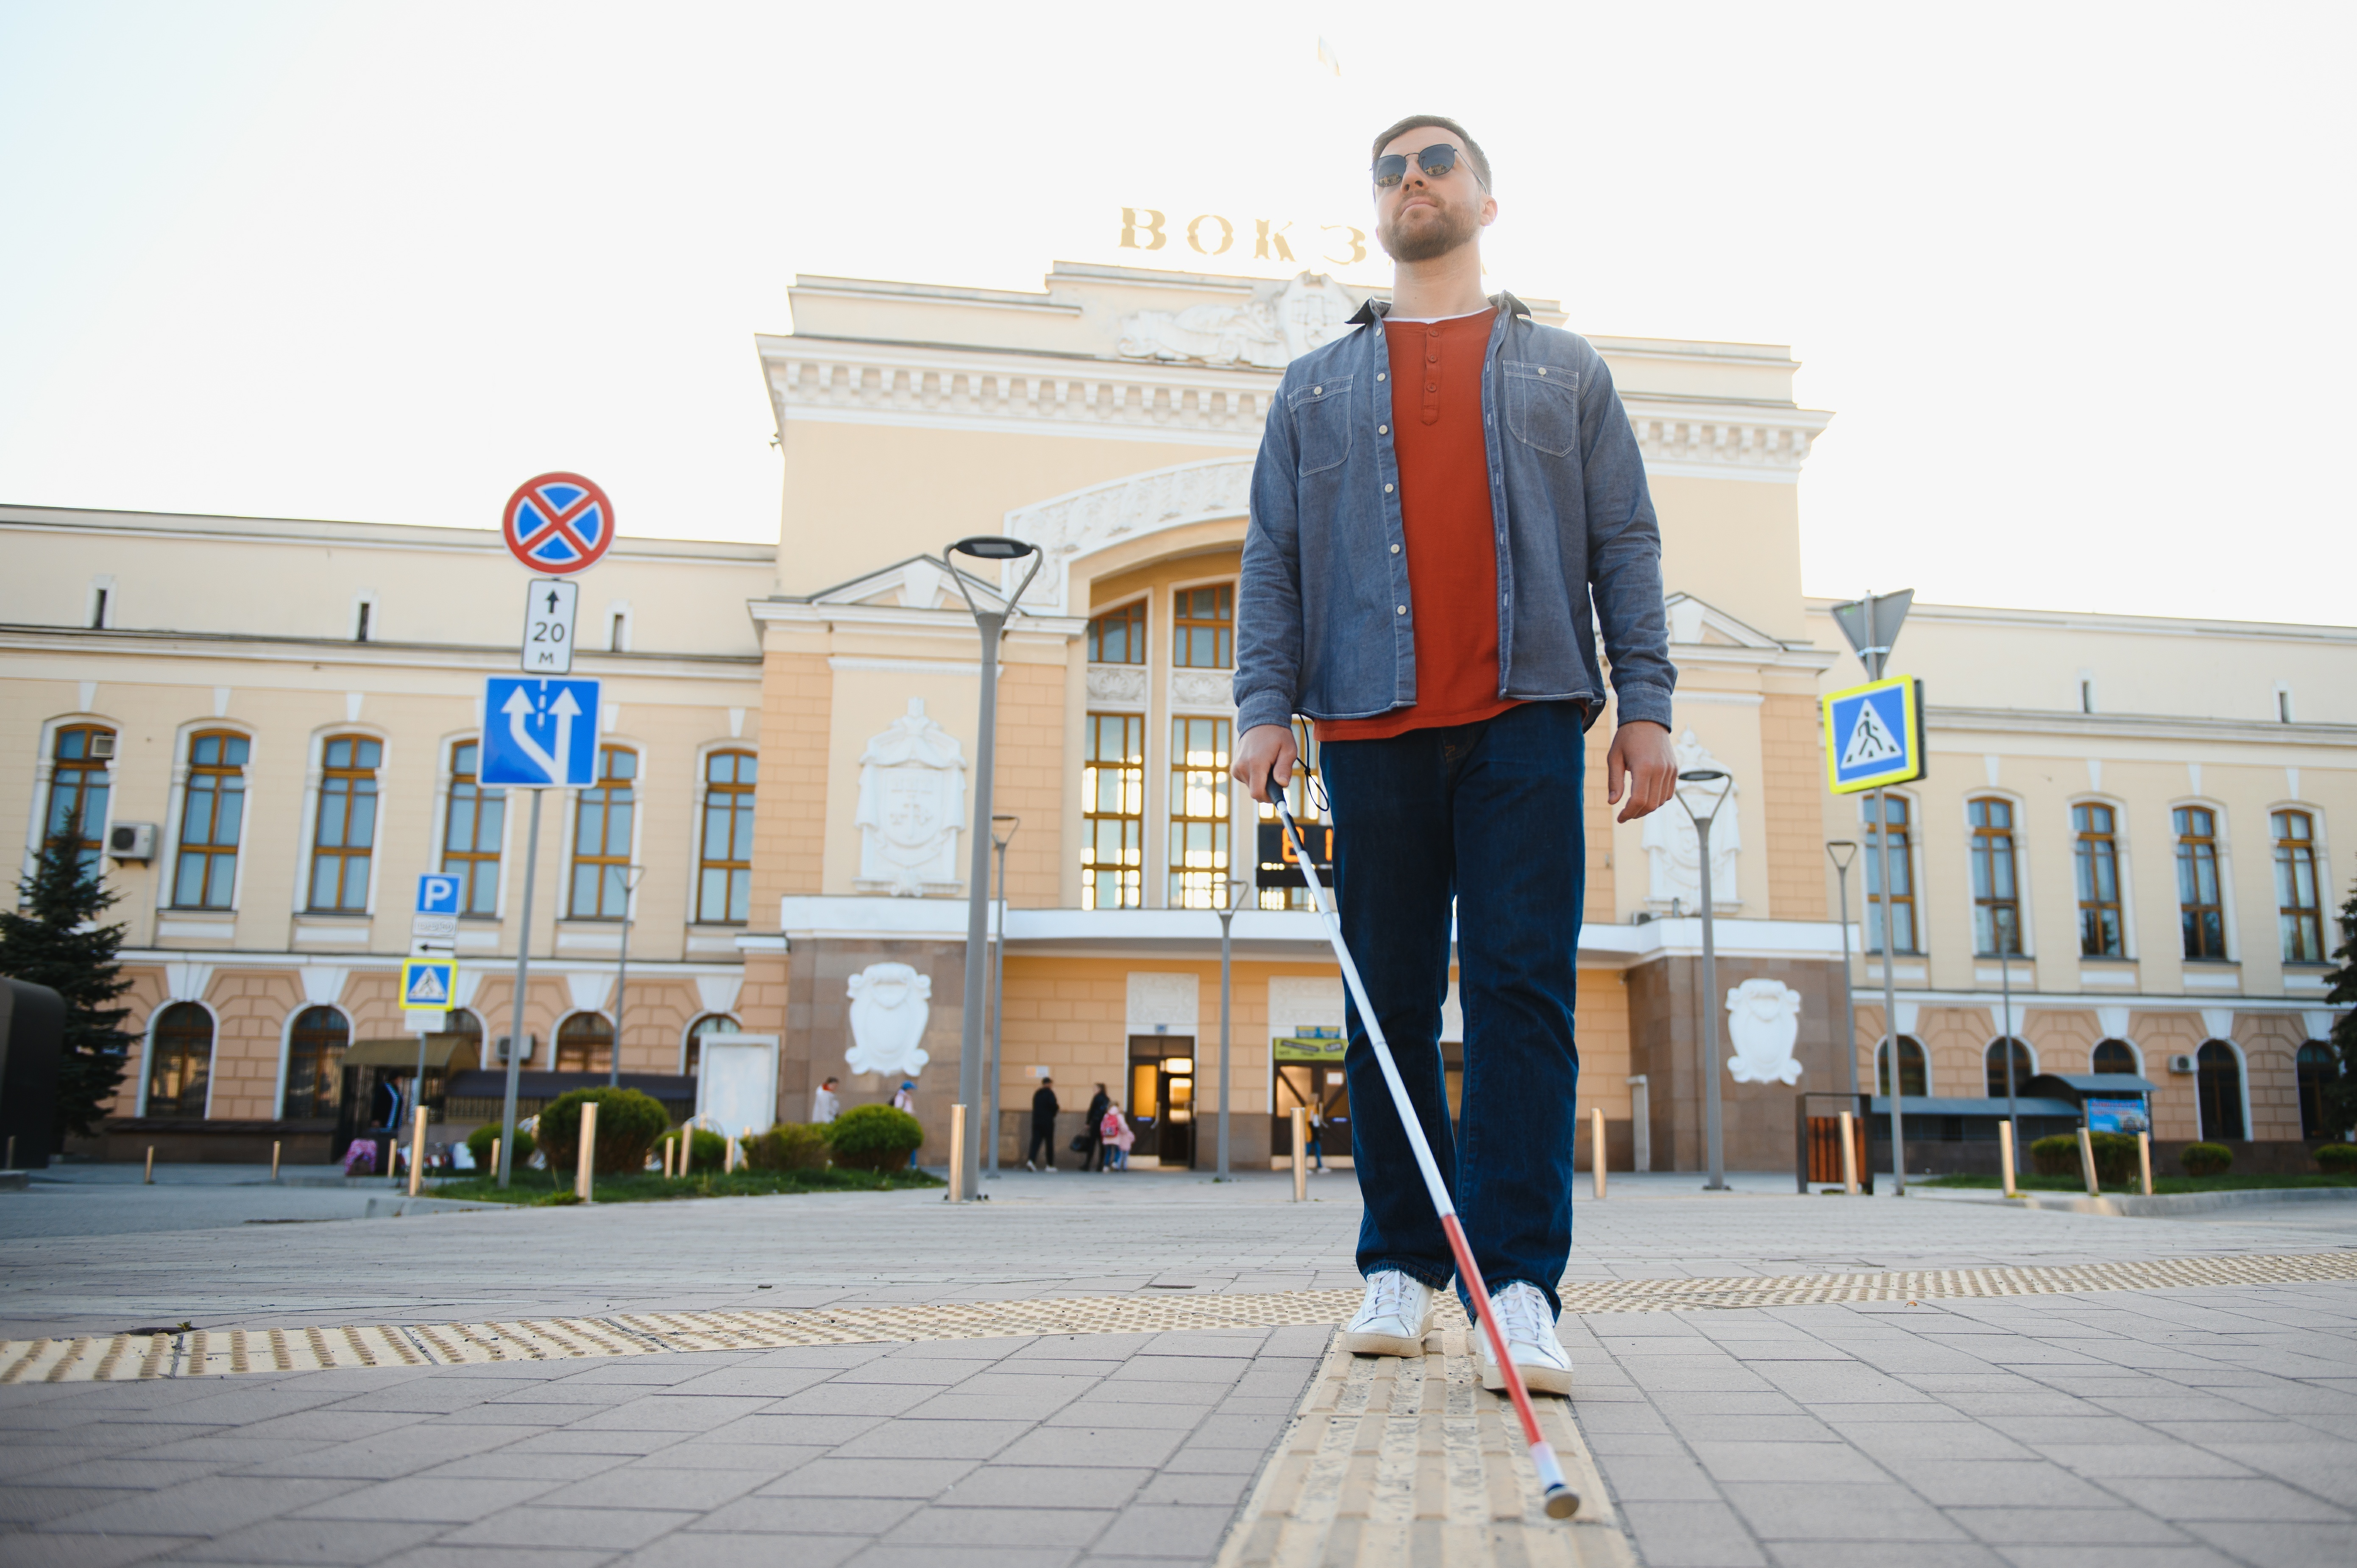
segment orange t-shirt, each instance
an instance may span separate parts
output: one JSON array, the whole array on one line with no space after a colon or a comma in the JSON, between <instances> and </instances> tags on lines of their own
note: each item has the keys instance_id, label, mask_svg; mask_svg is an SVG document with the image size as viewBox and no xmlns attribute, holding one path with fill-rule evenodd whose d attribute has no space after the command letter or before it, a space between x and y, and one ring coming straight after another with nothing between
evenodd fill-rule
<instances>
[{"instance_id":1,"label":"orange t-shirt","mask_svg":"<svg viewBox=\"0 0 2357 1568\"><path fill-rule=\"evenodd\" d=\"M1415 729L1469 724L1493 716L1517 703L1500 695L1497 552L1482 419L1483 365L1495 308L1435 322L1385 321L1391 414L1412 611L1417 699L1412 705L1371 718L1317 722L1318 737L1324 741L1387 738Z\"/></svg>"}]
</instances>

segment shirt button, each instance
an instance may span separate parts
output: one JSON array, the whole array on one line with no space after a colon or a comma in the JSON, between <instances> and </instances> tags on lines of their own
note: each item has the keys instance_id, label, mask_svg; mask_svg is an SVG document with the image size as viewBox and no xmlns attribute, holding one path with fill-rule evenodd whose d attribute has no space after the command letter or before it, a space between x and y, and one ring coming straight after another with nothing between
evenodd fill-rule
<instances>
[{"instance_id":1,"label":"shirt button","mask_svg":"<svg viewBox=\"0 0 2357 1568\"><path fill-rule=\"evenodd\" d=\"M1544 377L1547 373L1546 368L1543 367L1538 369L1537 373L1540 377Z\"/></svg>"},{"instance_id":2,"label":"shirt button","mask_svg":"<svg viewBox=\"0 0 2357 1568\"><path fill-rule=\"evenodd\" d=\"M1402 605L1397 607L1396 614L1404 616L1406 612L1407 607Z\"/></svg>"},{"instance_id":3,"label":"shirt button","mask_svg":"<svg viewBox=\"0 0 2357 1568\"><path fill-rule=\"evenodd\" d=\"M1379 425L1379 434L1388 434L1388 425Z\"/></svg>"},{"instance_id":4,"label":"shirt button","mask_svg":"<svg viewBox=\"0 0 2357 1568\"><path fill-rule=\"evenodd\" d=\"M1395 542L1391 548L1391 553L1397 554L1401 553L1401 546Z\"/></svg>"},{"instance_id":5,"label":"shirt button","mask_svg":"<svg viewBox=\"0 0 2357 1568\"><path fill-rule=\"evenodd\" d=\"M1428 392L1437 392L1438 389L1437 381L1426 382L1426 390Z\"/></svg>"},{"instance_id":6,"label":"shirt button","mask_svg":"<svg viewBox=\"0 0 2357 1568\"><path fill-rule=\"evenodd\" d=\"M1379 372L1377 378L1378 381L1382 381L1387 379L1384 373Z\"/></svg>"},{"instance_id":7,"label":"shirt button","mask_svg":"<svg viewBox=\"0 0 2357 1568\"><path fill-rule=\"evenodd\" d=\"M1395 487L1390 483L1386 483L1384 487L1385 493L1392 493Z\"/></svg>"},{"instance_id":8,"label":"shirt button","mask_svg":"<svg viewBox=\"0 0 2357 1568\"><path fill-rule=\"evenodd\" d=\"M1313 395L1318 395L1322 394L1322 386L1313 386Z\"/></svg>"}]
</instances>

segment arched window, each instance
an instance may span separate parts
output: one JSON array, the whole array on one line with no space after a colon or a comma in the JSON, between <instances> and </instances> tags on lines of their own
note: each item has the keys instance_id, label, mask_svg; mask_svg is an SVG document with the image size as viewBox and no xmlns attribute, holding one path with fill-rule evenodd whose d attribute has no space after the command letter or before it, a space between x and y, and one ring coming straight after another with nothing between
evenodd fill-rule
<instances>
[{"instance_id":1,"label":"arched window","mask_svg":"<svg viewBox=\"0 0 2357 1568\"><path fill-rule=\"evenodd\" d=\"M601 1014L576 1013L564 1019L555 1035L555 1071L603 1071L610 1069L613 1036L611 1022Z\"/></svg>"},{"instance_id":2,"label":"arched window","mask_svg":"<svg viewBox=\"0 0 2357 1568\"><path fill-rule=\"evenodd\" d=\"M231 907L245 789L243 771L251 744L245 736L231 732L206 732L192 736L174 881L173 904L177 908L226 909Z\"/></svg>"},{"instance_id":3,"label":"arched window","mask_svg":"<svg viewBox=\"0 0 2357 1568\"><path fill-rule=\"evenodd\" d=\"M1136 714L1089 713L1084 716L1082 881L1082 907L1091 910L1142 908L1142 862L1145 819L1145 715Z\"/></svg>"},{"instance_id":4,"label":"arched window","mask_svg":"<svg viewBox=\"0 0 2357 1568\"><path fill-rule=\"evenodd\" d=\"M1142 665L1146 662L1146 627L1147 608L1146 600L1141 598L1096 617L1088 622L1086 635L1088 662Z\"/></svg>"},{"instance_id":5,"label":"arched window","mask_svg":"<svg viewBox=\"0 0 2357 1568\"><path fill-rule=\"evenodd\" d=\"M2326 1043L2311 1040L2303 1044L2297 1052L2296 1068L2303 1138L2319 1138L2326 1135L2324 1094L2327 1087L2340 1075L2334 1050Z\"/></svg>"},{"instance_id":6,"label":"arched window","mask_svg":"<svg viewBox=\"0 0 2357 1568\"><path fill-rule=\"evenodd\" d=\"M2008 1095L2006 1061L2005 1041L1991 1041L1985 1052L1987 1096L2001 1100ZM2035 1072L2030 1051L2024 1042L2017 1037L2011 1040L2012 1069L2012 1094L2017 1097L2025 1092L2029 1079Z\"/></svg>"},{"instance_id":7,"label":"arched window","mask_svg":"<svg viewBox=\"0 0 2357 1568\"><path fill-rule=\"evenodd\" d=\"M366 910L376 822L381 742L366 736L344 736L328 738L323 748L323 768L318 798L309 908L317 911L361 912Z\"/></svg>"},{"instance_id":8,"label":"arched window","mask_svg":"<svg viewBox=\"0 0 2357 1568\"><path fill-rule=\"evenodd\" d=\"M210 1015L200 1004L184 1002L170 1004L159 1015L153 1027L147 1077L146 1116L173 1119L200 1119L205 1115L214 1029Z\"/></svg>"},{"instance_id":9,"label":"arched window","mask_svg":"<svg viewBox=\"0 0 2357 1568\"><path fill-rule=\"evenodd\" d=\"M577 810L570 915L573 918L624 918L628 898L628 870L635 801L636 753L625 746L610 746L600 748L599 778L594 786L581 791Z\"/></svg>"},{"instance_id":10,"label":"arched window","mask_svg":"<svg viewBox=\"0 0 2357 1568\"><path fill-rule=\"evenodd\" d=\"M2113 1037L2098 1042L2092 1054L2091 1071L2099 1074L2137 1075L2139 1071L2134 1049L2126 1042Z\"/></svg>"},{"instance_id":11,"label":"arched window","mask_svg":"<svg viewBox=\"0 0 2357 1568\"><path fill-rule=\"evenodd\" d=\"M2183 957L2196 960L2224 960L2227 955L2223 933L2215 813L2207 807L2190 806L2174 809L2172 820L2177 838L2177 864Z\"/></svg>"},{"instance_id":12,"label":"arched window","mask_svg":"<svg viewBox=\"0 0 2357 1568\"><path fill-rule=\"evenodd\" d=\"M699 875L697 918L698 922L745 924L748 919L751 863L758 759L751 752L722 751L708 756L705 767L705 797Z\"/></svg>"},{"instance_id":13,"label":"arched window","mask_svg":"<svg viewBox=\"0 0 2357 1568\"><path fill-rule=\"evenodd\" d=\"M2274 838L2274 859L2283 960L2287 962L2319 963L2326 961L2313 821L2309 812L2298 811L2282 811L2270 814Z\"/></svg>"},{"instance_id":14,"label":"arched window","mask_svg":"<svg viewBox=\"0 0 2357 1568\"><path fill-rule=\"evenodd\" d=\"M715 1014L700 1016L690 1026L685 1045L683 1072L690 1077L699 1073L703 1041L708 1036L741 1033L737 1020L725 1015Z\"/></svg>"},{"instance_id":15,"label":"arched window","mask_svg":"<svg viewBox=\"0 0 2357 1568\"><path fill-rule=\"evenodd\" d=\"M1881 886L1881 864L1876 801L1869 797L1865 802L1866 841L1861 856L1867 894L1866 951L1876 954L1886 950L1883 931L1886 905L1891 936L1889 950L1909 954L1921 950L1918 940L1912 878L1910 804L1904 797L1886 796L1891 888L1886 899Z\"/></svg>"},{"instance_id":16,"label":"arched window","mask_svg":"<svg viewBox=\"0 0 2357 1568\"><path fill-rule=\"evenodd\" d=\"M1225 902L1230 865L1231 800L1228 774L1231 759L1231 720L1176 715L1172 719L1168 808L1168 908L1214 909Z\"/></svg>"},{"instance_id":17,"label":"arched window","mask_svg":"<svg viewBox=\"0 0 2357 1568\"><path fill-rule=\"evenodd\" d=\"M2197 1095L2201 1137L2205 1140L2243 1140L2246 1135L2243 1107L2243 1082L2240 1058L2231 1046L2212 1039L2201 1045L2197 1056Z\"/></svg>"},{"instance_id":18,"label":"arched window","mask_svg":"<svg viewBox=\"0 0 2357 1568\"><path fill-rule=\"evenodd\" d=\"M284 1117L290 1119L334 1116L340 1099L341 1060L350 1041L350 1025L343 1013L331 1006L314 1006L297 1015L290 1034Z\"/></svg>"},{"instance_id":19,"label":"arched window","mask_svg":"<svg viewBox=\"0 0 2357 1568\"><path fill-rule=\"evenodd\" d=\"M91 724L59 727L54 740L48 811L43 829L44 843L70 832L78 833L84 869L96 873L100 865L103 832L107 826L112 762L117 739L113 729Z\"/></svg>"},{"instance_id":20,"label":"arched window","mask_svg":"<svg viewBox=\"0 0 2357 1568\"><path fill-rule=\"evenodd\" d=\"M477 1042L479 1049L483 1037L483 1026L479 1017L468 1009L455 1009L448 1012L444 1033L467 1036Z\"/></svg>"},{"instance_id":21,"label":"arched window","mask_svg":"<svg viewBox=\"0 0 2357 1568\"><path fill-rule=\"evenodd\" d=\"M1926 1097L1929 1093L1927 1059L1921 1043L1910 1036L1899 1036L1902 1097ZM1878 1054L1878 1092L1888 1097L1889 1093L1889 1048L1887 1040Z\"/></svg>"},{"instance_id":22,"label":"arched window","mask_svg":"<svg viewBox=\"0 0 2357 1568\"><path fill-rule=\"evenodd\" d=\"M2072 808L2081 950L2083 956L2118 958L2124 954L2115 814L2112 806L2090 802Z\"/></svg>"},{"instance_id":23,"label":"arched window","mask_svg":"<svg viewBox=\"0 0 2357 1568\"><path fill-rule=\"evenodd\" d=\"M1971 834L1970 848L1971 876L1975 905L1975 951L1981 955L2018 954L2023 950L2019 926L2019 901L2012 802L1991 796L1967 801Z\"/></svg>"},{"instance_id":24,"label":"arched window","mask_svg":"<svg viewBox=\"0 0 2357 1568\"><path fill-rule=\"evenodd\" d=\"M459 914L488 917L497 913L500 850L503 832L504 789L479 783L479 744L472 740L457 742L451 748L449 779L441 872L461 878Z\"/></svg>"}]
</instances>

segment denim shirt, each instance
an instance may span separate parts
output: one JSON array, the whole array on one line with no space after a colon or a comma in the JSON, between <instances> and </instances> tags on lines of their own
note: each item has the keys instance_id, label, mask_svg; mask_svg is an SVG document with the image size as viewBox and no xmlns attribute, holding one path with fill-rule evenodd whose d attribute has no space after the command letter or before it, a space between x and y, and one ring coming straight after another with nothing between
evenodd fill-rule
<instances>
[{"instance_id":1,"label":"denim shirt","mask_svg":"<svg viewBox=\"0 0 2357 1568\"><path fill-rule=\"evenodd\" d=\"M1523 303L1501 292L1484 363L1482 413L1498 557L1499 695L1518 700L1582 702L1591 725L1605 702L1595 634L1600 629L1622 723L1639 719L1670 725L1675 671L1668 658L1658 528L1636 439L1603 361L1583 337L1534 322ZM1288 723L1296 712L1314 719L1369 718L1416 702L1413 604L1406 564L1383 310L1372 300L1353 319L1359 329L1293 360L1281 382L1254 471L1238 597L1238 665L1232 686L1240 729Z\"/></svg>"}]
</instances>

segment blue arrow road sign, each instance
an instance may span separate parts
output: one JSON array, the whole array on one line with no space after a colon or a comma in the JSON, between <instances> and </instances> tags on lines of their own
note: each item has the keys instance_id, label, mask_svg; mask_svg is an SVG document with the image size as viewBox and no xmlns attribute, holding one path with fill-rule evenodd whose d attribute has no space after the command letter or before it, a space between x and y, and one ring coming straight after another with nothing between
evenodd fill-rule
<instances>
[{"instance_id":1,"label":"blue arrow road sign","mask_svg":"<svg viewBox=\"0 0 2357 1568\"><path fill-rule=\"evenodd\" d=\"M485 785L521 787L586 787L595 782L600 684L597 680L554 680L526 677L491 677L486 682L480 782Z\"/></svg>"},{"instance_id":2,"label":"blue arrow road sign","mask_svg":"<svg viewBox=\"0 0 2357 1568\"><path fill-rule=\"evenodd\" d=\"M455 875L437 874L426 874L419 875L415 910L416 914L457 916L460 912L460 878Z\"/></svg>"}]
</instances>

